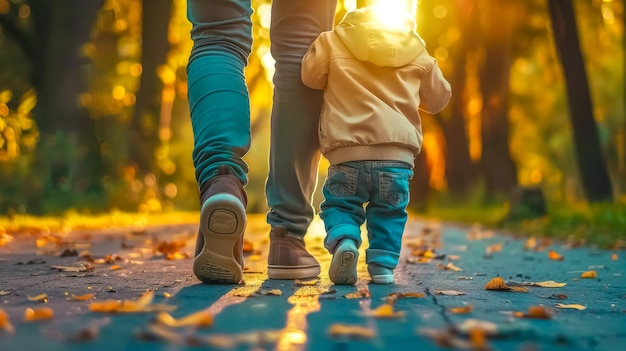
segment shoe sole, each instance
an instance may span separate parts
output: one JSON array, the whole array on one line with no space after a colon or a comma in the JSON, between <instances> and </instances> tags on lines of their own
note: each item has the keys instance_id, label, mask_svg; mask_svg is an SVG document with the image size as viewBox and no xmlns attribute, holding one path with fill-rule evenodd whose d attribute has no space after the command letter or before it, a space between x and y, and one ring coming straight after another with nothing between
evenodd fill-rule
<instances>
[{"instance_id":1,"label":"shoe sole","mask_svg":"<svg viewBox=\"0 0 626 351\"><path fill-rule=\"evenodd\" d=\"M357 268L359 252L358 251L349 249L344 249L340 246L337 250L332 259L329 271L330 280L334 283L340 285L354 285L357 280Z\"/></svg>"},{"instance_id":2,"label":"shoe sole","mask_svg":"<svg viewBox=\"0 0 626 351\"><path fill-rule=\"evenodd\" d=\"M213 284L237 284L243 279L243 269L234 256L234 247L236 243L243 235L246 225L246 216L245 209L239 199L230 194L217 194L209 198L203 205L200 217L200 232L204 239L204 245L202 250L195 258L193 264L193 272L202 282Z\"/></svg>"},{"instance_id":3,"label":"shoe sole","mask_svg":"<svg viewBox=\"0 0 626 351\"><path fill-rule=\"evenodd\" d=\"M275 280L283 280L304 279L315 278L320 274L321 270L319 265L302 267L302 266L297 267L291 266L277 266L268 266L268 278Z\"/></svg>"},{"instance_id":4,"label":"shoe sole","mask_svg":"<svg viewBox=\"0 0 626 351\"><path fill-rule=\"evenodd\" d=\"M375 284L392 284L394 283L394 279L393 275L373 275L375 276L371 276L372 282Z\"/></svg>"}]
</instances>

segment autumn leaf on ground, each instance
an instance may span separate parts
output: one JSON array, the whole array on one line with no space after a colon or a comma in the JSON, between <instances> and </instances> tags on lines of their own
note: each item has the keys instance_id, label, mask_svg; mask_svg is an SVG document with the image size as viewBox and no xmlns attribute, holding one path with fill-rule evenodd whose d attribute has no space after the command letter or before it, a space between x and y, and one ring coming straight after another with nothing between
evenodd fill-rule
<instances>
[{"instance_id":1,"label":"autumn leaf on ground","mask_svg":"<svg viewBox=\"0 0 626 351\"><path fill-rule=\"evenodd\" d=\"M384 304L373 310L367 311L362 314L373 317L378 318L397 318L402 317L406 314L402 311L394 312L392 304Z\"/></svg>"},{"instance_id":2,"label":"autumn leaf on ground","mask_svg":"<svg viewBox=\"0 0 626 351\"><path fill-rule=\"evenodd\" d=\"M93 271L94 267L92 265L88 264L84 265L84 264L79 265L81 266L51 266L51 269L56 269L60 272L88 272Z\"/></svg>"},{"instance_id":3,"label":"autumn leaf on ground","mask_svg":"<svg viewBox=\"0 0 626 351\"><path fill-rule=\"evenodd\" d=\"M563 304L557 303L555 306L555 307L563 309L570 309L585 310L586 308L587 307L579 304Z\"/></svg>"},{"instance_id":4,"label":"autumn leaf on ground","mask_svg":"<svg viewBox=\"0 0 626 351\"><path fill-rule=\"evenodd\" d=\"M376 333L372 329L360 326L355 326L340 324L332 324L328 330L329 337L346 337L352 339L370 339L374 337Z\"/></svg>"},{"instance_id":5,"label":"autumn leaf on ground","mask_svg":"<svg viewBox=\"0 0 626 351\"><path fill-rule=\"evenodd\" d=\"M168 313L164 312L159 313L156 318L156 322L170 327L185 327L189 326L201 328L208 327L212 326L214 319L212 314L206 310L197 312L193 313L179 319L176 319Z\"/></svg>"},{"instance_id":6,"label":"autumn leaf on ground","mask_svg":"<svg viewBox=\"0 0 626 351\"><path fill-rule=\"evenodd\" d=\"M13 293L16 290L0 290L0 296L5 296Z\"/></svg>"},{"instance_id":7,"label":"autumn leaf on ground","mask_svg":"<svg viewBox=\"0 0 626 351\"><path fill-rule=\"evenodd\" d=\"M13 325L12 325L10 321L9 316L5 311L0 308L0 331L2 331L13 334L15 330Z\"/></svg>"},{"instance_id":8,"label":"autumn leaf on ground","mask_svg":"<svg viewBox=\"0 0 626 351\"><path fill-rule=\"evenodd\" d=\"M95 297L95 293L87 293L89 294L79 295L71 294L71 299L77 301L85 301L90 300Z\"/></svg>"},{"instance_id":9,"label":"autumn leaf on ground","mask_svg":"<svg viewBox=\"0 0 626 351\"><path fill-rule=\"evenodd\" d=\"M345 298L350 299L366 298L371 297L371 294L369 290L367 289L360 289L358 291L344 295Z\"/></svg>"},{"instance_id":10,"label":"autumn leaf on ground","mask_svg":"<svg viewBox=\"0 0 626 351\"><path fill-rule=\"evenodd\" d=\"M43 293L38 295L32 296L27 296L28 301L36 302L40 302L47 303L48 301L48 297L46 293Z\"/></svg>"},{"instance_id":11,"label":"autumn leaf on ground","mask_svg":"<svg viewBox=\"0 0 626 351\"><path fill-rule=\"evenodd\" d=\"M597 278L597 272L592 270L588 271L587 271L583 273L582 273L580 277L583 278L587 279L592 278Z\"/></svg>"},{"instance_id":12,"label":"autumn leaf on ground","mask_svg":"<svg viewBox=\"0 0 626 351\"><path fill-rule=\"evenodd\" d=\"M306 280L295 279L294 284L297 286L314 286L319 285L320 279Z\"/></svg>"},{"instance_id":13,"label":"autumn leaf on ground","mask_svg":"<svg viewBox=\"0 0 626 351\"><path fill-rule=\"evenodd\" d=\"M518 286L507 286L507 285L501 277L496 277L487 282L486 285L483 287L487 290L504 291L527 292L528 292L528 289L524 287Z\"/></svg>"},{"instance_id":14,"label":"autumn leaf on ground","mask_svg":"<svg viewBox=\"0 0 626 351\"><path fill-rule=\"evenodd\" d=\"M473 310L473 309L472 305L464 305L466 306L454 307L449 308L449 310L451 313L458 314L467 314L472 312Z\"/></svg>"},{"instance_id":15,"label":"autumn leaf on ground","mask_svg":"<svg viewBox=\"0 0 626 351\"><path fill-rule=\"evenodd\" d=\"M419 257L408 257L407 260L408 263L419 264L427 264L431 262L432 260L432 258Z\"/></svg>"},{"instance_id":16,"label":"autumn leaf on ground","mask_svg":"<svg viewBox=\"0 0 626 351\"><path fill-rule=\"evenodd\" d=\"M616 254L612 254L611 257L611 259L615 261L618 260L618 255Z\"/></svg>"},{"instance_id":17,"label":"autumn leaf on ground","mask_svg":"<svg viewBox=\"0 0 626 351\"><path fill-rule=\"evenodd\" d=\"M242 249L243 253L250 253L254 251L254 244L246 239L244 237L243 247Z\"/></svg>"},{"instance_id":18,"label":"autumn leaf on ground","mask_svg":"<svg viewBox=\"0 0 626 351\"><path fill-rule=\"evenodd\" d=\"M464 292L453 290L442 290L440 291L435 291L435 294L438 295L455 296L466 295L466 293Z\"/></svg>"},{"instance_id":19,"label":"autumn leaf on ground","mask_svg":"<svg viewBox=\"0 0 626 351\"><path fill-rule=\"evenodd\" d=\"M90 311L94 312L113 313L122 312L126 313L143 312L166 311L171 311L177 308L176 306L160 304L151 304L154 297L154 291L149 291L136 300L135 301L107 300L99 302L92 302L89 306Z\"/></svg>"},{"instance_id":20,"label":"autumn leaf on ground","mask_svg":"<svg viewBox=\"0 0 626 351\"><path fill-rule=\"evenodd\" d=\"M550 280L546 281L538 282L523 282L522 285L529 286L539 287L552 288L558 288L562 287L566 285L566 283L561 283Z\"/></svg>"},{"instance_id":21,"label":"autumn leaf on ground","mask_svg":"<svg viewBox=\"0 0 626 351\"><path fill-rule=\"evenodd\" d=\"M406 298L423 298L426 296L424 292L420 293L412 292L403 293L396 292L388 294L384 299L388 302L386 303L392 303L396 301L397 299Z\"/></svg>"},{"instance_id":22,"label":"autumn leaf on ground","mask_svg":"<svg viewBox=\"0 0 626 351\"><path fill-rule=\"evenodd\" d=\"M180 239L181 240L163 241L158 243L154 251L160 253L164 254L166 260L172 260L189 258L189 255L186 253L182 253L181 250L187 245L187 241Z\"/></svg>"},{"instance_id":23,"label":"autumn leaf on ground","mask_svg":"<svg viewBox=\"0 0 626 351\"><path fill-rule=\"evenodd\" d=\"M54 317L54 312L51 308L47 307L42 307L44 308L26 308L24 316L24 321L29 322L47 319L50 319Z\"/></svg>"},{"instance_id":24,"label":"autumn leaf on ground","mask_svg":"<svg viewBox=\"0 0 626 351\"><path fill-rule=\"evenodd\" d=\"M553 314L552 310L544 306L530 306L527 313L521 312L514 312L513 315L518 318L544 319L551 319Z\"/></svg>"},{"instance_id":25,"label":"autumn leaf on ground","mask_svg":"<svg viewBox=\"0 0 626 351\"><path fill-rule=\"evenodd\" d=\"M454 265L451 262L446 265L438 264L438 268L442 269L443 270L460 271L462 271L462 269Z\"/></svg>"},{"instance_id":26,"label":"autumn leaf on ground","mask_svg":"<svg viewBox=\"0 0 626 351\"><path fill-rule=\"evenodd\" d=\"M548 253L548 258L552 260L555 260L560 261L564 260L564 257L555 251L554 250L550 250Z\"/></svg>"}]
</instances>

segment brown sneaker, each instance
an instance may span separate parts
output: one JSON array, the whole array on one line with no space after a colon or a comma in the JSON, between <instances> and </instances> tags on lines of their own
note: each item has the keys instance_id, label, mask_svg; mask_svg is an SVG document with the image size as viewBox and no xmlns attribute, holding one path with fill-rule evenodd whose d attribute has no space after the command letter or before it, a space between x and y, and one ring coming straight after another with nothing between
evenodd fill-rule
<instances>
[{"instance_id":1,"label":"brown sneaker","mask_svg":"<svg viewBox=\"0 0 626 351\"><path fill-rule=\"evenodd\" d=\"M301 279L314 278L320 274L320 266L317 260L306 250L304 241L293 237L287 236L287 231L285 227L273 227L270 232L270 247L268 259L268 277L271 279Z\"/></svg>"},{"instance_id":2,"label":"brown sneaker","mask_svg":"<svg viewBox=\"0 0 626 351\"><path fill-rule=\"evenodd\" d=\"M223 283L239 283L243 277L243 236L246 224L246 216L247 196L241 183L235 175L231 174L229 168L225 167L220 169L220 173L213 178L208 185L208 190L201 195L203 202L200 217L199 232L197 237L193 270L194 274L203 282L216 284Z\"/></svg>"}]
</instances>

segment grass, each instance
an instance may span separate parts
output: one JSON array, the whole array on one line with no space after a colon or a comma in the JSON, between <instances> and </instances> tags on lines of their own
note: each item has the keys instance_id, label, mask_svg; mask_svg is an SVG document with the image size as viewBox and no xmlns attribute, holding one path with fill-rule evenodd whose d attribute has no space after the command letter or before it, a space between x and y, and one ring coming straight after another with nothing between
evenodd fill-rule
<instances>
[{"instance_id":1,"label":"grass","mask_svg":"<svg viewBox=\"0 0 626 351\"><path fill-rule=\"evenodd\" d=\"M548 204L548 215L540 218L515 221L504 221L508 210L508 206L434 206L424 215L429 218L434 218L444 221L455 222L469 225L478 223L488 228L506 231L518 236L529 237L544 237L567 241L580 244L585 243L603 248L626 249L626 203L622 202L615 203L589 204Z\"/></svg>"}]
</instances>

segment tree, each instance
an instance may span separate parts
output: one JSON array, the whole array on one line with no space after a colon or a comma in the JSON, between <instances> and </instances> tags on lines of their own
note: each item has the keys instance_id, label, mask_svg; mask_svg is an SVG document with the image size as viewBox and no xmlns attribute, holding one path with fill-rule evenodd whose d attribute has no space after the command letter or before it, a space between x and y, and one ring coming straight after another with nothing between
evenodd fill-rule
<instances>
[{"instance_id":1,"label":"tree","mask_svg":"<svg viewBox=\"0 0 626 351\"><path fill-rule=\"evenodd\" d=\"M129 149L128 153L132 164L138 169L138 173L142 176L155 171L154 158L154 151L159 143L159 119L160 115L162 86L158 74L159 67L165 63L170 46L168 40L168 32L172 6L172 0L142 0L142 52L141 57L142 71L139 88L136 94L136 101L130 127Z\"/></svg>"},{"instance_id":2,"label":"tree","mask_svg":"<svg viewBox=\"0 0 626 351\"><path fill-rule=\"evenodd\" d=\"M516 167L510 155L509 140L508 102L509 98L509 81L512 51L512 42L516 27L516 16L519 10L518 3L507 0L489 0L481 2L482 27L481 32L485 57L480 76L481 90L483 97L483 106L481 126L482 148L481 164L486 184L487 197L492 198L507 196L517 183Z\"/></svg>"},{"instance_id":3,"label":"tree","mask_svg":"<svg viewBox=\"0 0 626 351\"><path fill-rule=\"evenodd\" d=\"M566 85L571 122L573 131L575 151L578 163L578 167L584 191L589 202L612 201L612 187L599 141L596 123L593 116L593 110L583 58L581 52L573 5L571 1L553 0L548 0L548 5L555 44L558 52L563 69Z\"/></svg>"}]
</instances>

